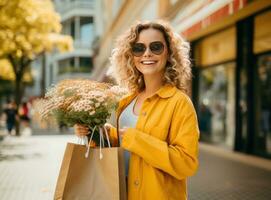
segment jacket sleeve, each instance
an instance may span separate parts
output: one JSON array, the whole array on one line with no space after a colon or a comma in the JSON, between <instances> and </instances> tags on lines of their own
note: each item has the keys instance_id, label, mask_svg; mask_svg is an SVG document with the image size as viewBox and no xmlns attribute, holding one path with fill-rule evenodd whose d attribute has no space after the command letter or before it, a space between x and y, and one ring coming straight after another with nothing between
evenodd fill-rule
<instances>
[{"instance_id":1,"label":"jacket sleeve","mask_svg":"<svg viewBox=\"0 0 271 200\"><path fill-rule=\"evenodd\" d=\"M115 127L111 127L109 133L110 142L113 147L116 147L118 145L118 141L117 130Z\"/></svg>"},{"instance_id":2,"label":"jacket sleeve","mask_svg":"<svg viewBox=\"0 0 271 200\"><path fill-rule=\"evenodd\" d=\"M122 139L122 147L136 154L144 159L148 164L165 172L180 180L192 175L196 172L198 165L198 145L199 133L197 119L195 111L192 103L188 97L186 97L177 104L173 114L171 124L167 141L163 141L155 137L138 130L134 128L128 128Z\"/></svg>"}]
</instances>

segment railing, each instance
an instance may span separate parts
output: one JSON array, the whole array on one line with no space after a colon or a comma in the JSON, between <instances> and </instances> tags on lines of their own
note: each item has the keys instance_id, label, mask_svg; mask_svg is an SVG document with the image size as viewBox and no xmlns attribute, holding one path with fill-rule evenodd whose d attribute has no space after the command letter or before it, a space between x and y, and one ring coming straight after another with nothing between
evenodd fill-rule
<instances>
[{"instance_id":1,"label":"railing","mask_svg":"<svg viewBox=\"0 0 271 200\"><path fill-rule=\"evenodd\" d=\"M80 67L73 67L69 66L65 67L60 67L59 65L58 74L59 75L69 73L69 74L78 73L89 73L93 70L91 69L93 68L84 66Z\"/></svg>"},{"instance_id":2,"label":"railing","mask_svg":"<svg viewBox=\"0 0 271 200\"><path fill-rule=\"evenodd\" d=\"M58 12L61 14L65 13L74 9L94 9L94 4L96 3L92 0L77 0L75 1L64 1L60 3L55 4L56 10Z\"/></svg>"},{"instance_id":3,"label":"railing","mask_svg":"<svg viewBox=\"0 0 271 200\"><path fill-rule=\"evenodd\" d=\"M90 41L86 42L79 40L74 40L74 48L77 49L83 48L84 49L91 49L91 42Z\"/></svg>"}]
</instances>

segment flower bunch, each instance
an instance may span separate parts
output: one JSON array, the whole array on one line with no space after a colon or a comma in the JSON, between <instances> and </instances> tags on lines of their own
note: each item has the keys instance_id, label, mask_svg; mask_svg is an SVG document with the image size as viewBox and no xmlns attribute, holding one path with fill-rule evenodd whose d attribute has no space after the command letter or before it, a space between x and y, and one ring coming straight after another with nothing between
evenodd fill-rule
<instances>
[{"instance_id":1,"label":"flower bunch","mask_svg":"<svg viewBox=\"0 0 271 200\"><path fill-rule=\"evenodd\" d=\"M116 109L119 100L127 91L123 88L106 83L102 83L90 80L82 79L71 79L67 80L63 80L56 85L52 86L47 92L44 99L40 99L35 105L36 109L40 114L42 119L48 119L49 117L53 117L59 122L65 123L69 126L73 126L76 124L82 124L87 126L90 128L102 126L106 123L106 121L110 116L113 110Z\"/></svg>"}]
</instances>

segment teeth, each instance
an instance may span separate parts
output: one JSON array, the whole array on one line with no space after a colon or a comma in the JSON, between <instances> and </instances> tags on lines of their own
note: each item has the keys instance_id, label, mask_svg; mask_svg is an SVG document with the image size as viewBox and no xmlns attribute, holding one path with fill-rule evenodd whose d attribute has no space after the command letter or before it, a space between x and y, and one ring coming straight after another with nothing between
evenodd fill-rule
<instances>
[{"instance_id":1,"label":"teeth","mask_svg":"<svg viewBox=\"0 0 271 200\"><path fill-rule=\"evenodd\" d=\"M156 62L152 61L142 61L143 64L154 64Z\"/></svg>"}]
</instances>

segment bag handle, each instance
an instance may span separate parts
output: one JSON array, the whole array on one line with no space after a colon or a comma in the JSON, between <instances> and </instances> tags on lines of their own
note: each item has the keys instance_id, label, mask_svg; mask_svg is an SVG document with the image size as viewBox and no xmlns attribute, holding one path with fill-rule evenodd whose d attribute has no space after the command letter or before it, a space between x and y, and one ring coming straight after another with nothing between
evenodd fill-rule
<instances>
[{"instance_id":1,"label":"bag handle","mask_svg":"<svg viewBox=\"0 0 271 200\"><path fill-rule=\"evenodd\" d=\"M103 146L104 148L104 140L102 130L103 130L100 126L99 128L100 142L99 151L100 149L100 156L99 154L100 158L100 161L103 157L102 151L101 150Z\"/></svg>"},{"instance_id":2,"label":"bag handle","mask_svg":"<svg viewBox=\"0 0 271 200\"><path fill-rule=\"evenodd\" d=\"M108 144L108 147L111 148L110 140L109 139L109 135L107 130L105 126L102 126L103 130L104 129L107 140Z\"/></svg>"},{"instance_id":3,"label":"bag handle","mask_svg":"<svg viewBox=\"0 0 271 200\"><path fill-rule=\"evenodd\" d=\"M87 147L87 150L85 154L85 158L88 158L89 154L90 146L92 140L96 127L95 125L94 128L92 130L89 142L86 143Z\"/></svg>"},{"instance_id":4,"label":"bag handle","mask_svg":"<svg viewBox=\"0 0 271 200\"><path fill-rule=\"evenodd\" d=\"M104 158L103 157L102 150L101 152L102 148L104 148L105 147L104 142L103 130L105 131L106 139L107 139L108 147L111 148L111 146L107 130L106 129L103 125L102 127L99 127L100 143L99 147L100 153L100 159ZM88 144L87 145L87 150L85 154L85 158L88 158L89 155L90 145L95 131L96 127L95 125L94 128L92 130L91 136Z\"/></svg>"}]
</instances>

